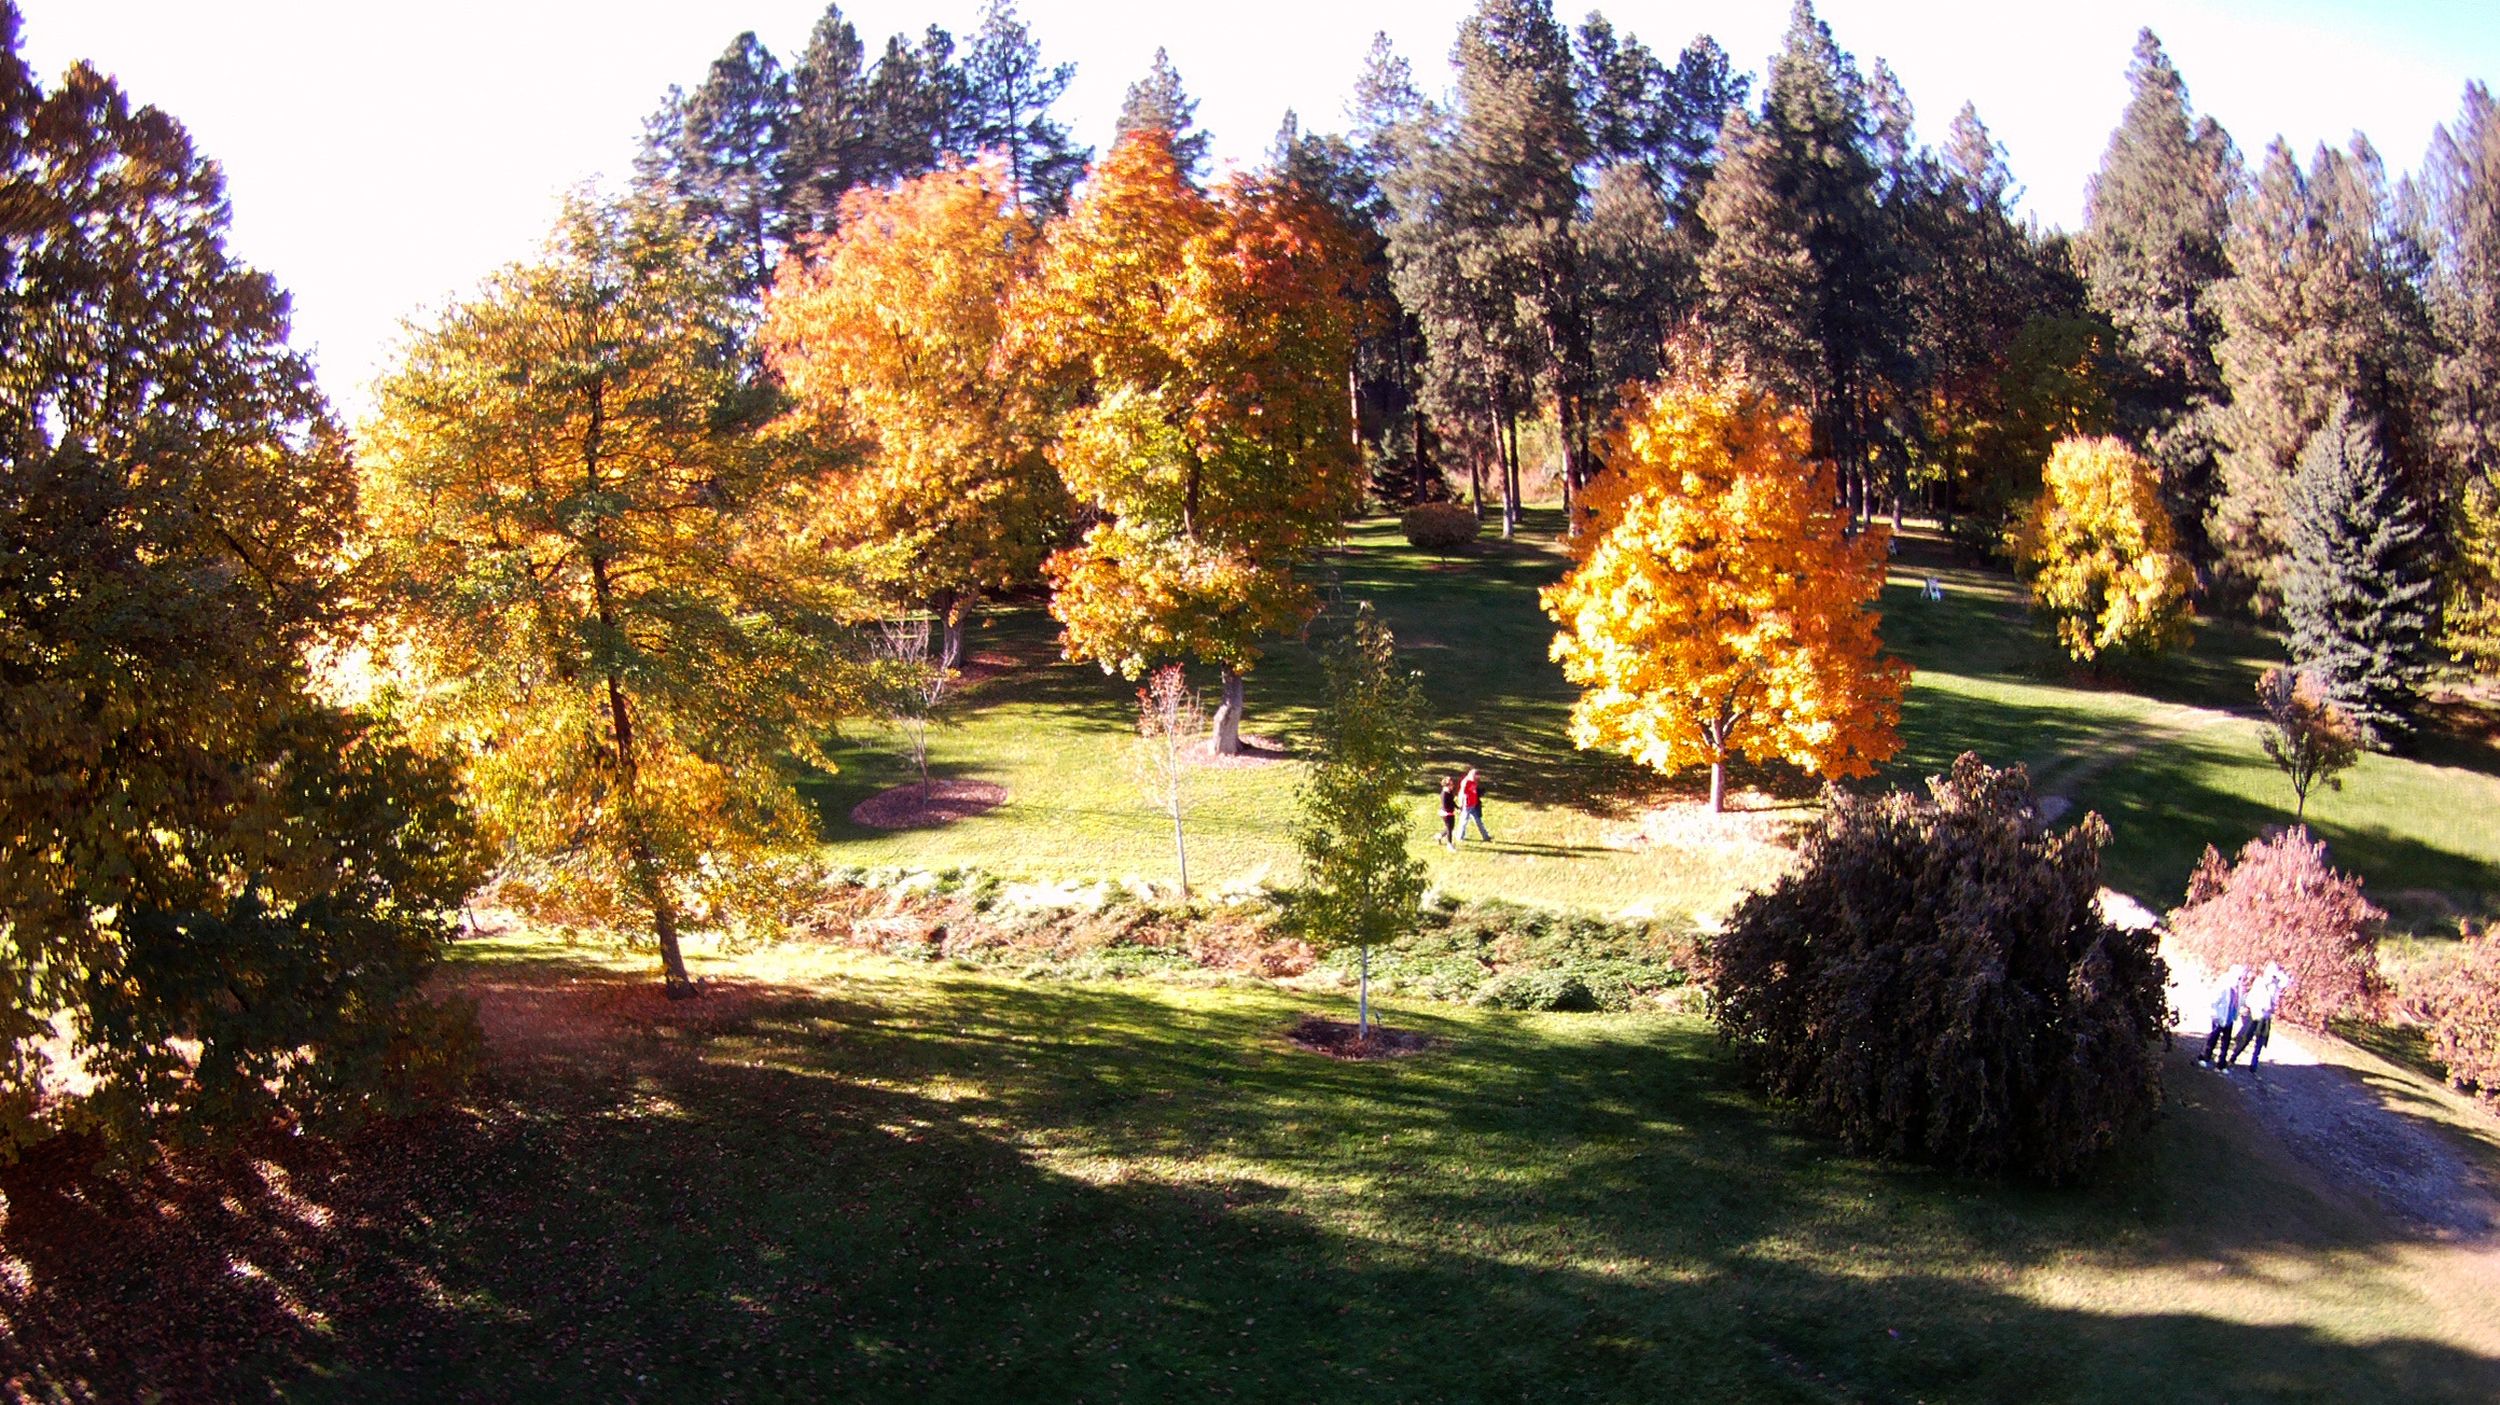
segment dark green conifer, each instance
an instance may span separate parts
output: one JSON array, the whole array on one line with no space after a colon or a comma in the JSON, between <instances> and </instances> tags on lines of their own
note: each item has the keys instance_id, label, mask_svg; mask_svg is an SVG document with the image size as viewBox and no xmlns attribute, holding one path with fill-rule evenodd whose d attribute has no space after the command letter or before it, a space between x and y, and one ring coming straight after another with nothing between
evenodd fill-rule
<instances>
[{"instance_id":1,"label":"dark green conifer","mask_svg":"<svg viewBox=\"0 0 2500 1405\"><path fill-rule=\"evenodd\" d=\"M2291 483L2287 516L2289 551L2283 575L2283 609L2295 663L2306 670L2382 744L2408 730L2436 622L2436 595L2423 514L2381 452L2376 424L2348 399L2338 401L2323 426L2307 441Z\"/></svg>"},{"instance_id":2,"label":"dark green conifer","mask_svg":"<svg viewBox=\"0 0 2500 1405\"><path fill-rule=\"evenodd\" d=\"M1075 76L1073 63L1044 64L1038 42L1016 12L1013 0L991 0L959 71L957 149L966 153L997 152L1004 158L1017 203L1045 215L1059 213L1091 160L1091 149L1076 145L1065 126L1051 117L1051 110Z\"/></svg>"},{"instance_id":3,"label":"dark green conifer","mask_svg":"<svg viewBox=\"0 0 2500 1405\"><path fill-rule=\"evenodd\" d=\"M1137 129L1159 130L1170 135L1173 153L1184 175L1194 181L1202 177L1212 135L1195 127L1196 100L1187 95L1181 79L1165 48L1157 47L1147 76L1129 86L1115 128L1115 140Z\"/></svg>"}]
</instances>

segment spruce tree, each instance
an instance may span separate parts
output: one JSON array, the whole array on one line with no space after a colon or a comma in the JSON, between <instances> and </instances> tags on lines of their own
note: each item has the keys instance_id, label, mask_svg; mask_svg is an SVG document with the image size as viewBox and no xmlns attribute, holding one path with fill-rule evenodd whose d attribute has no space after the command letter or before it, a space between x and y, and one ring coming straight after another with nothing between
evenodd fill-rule
<instances>
[{"instance_id":1,"label":"spruce tree","mask_svg":"<svg viewBox=\"0 0 2500 1405\"><path fill-rule=\"evenodd\" d=\"M1171 139L1172 151L1184 174L1194 182L1202 178L1212 135L1194 127L1197 102L1188 96L1165 48L1157 47L1147 76L1129 86L1115 128L1115 140L1143 127L1165 132Z\"/></svg>"},{"instance_id":2,"label":"spruce tree","mask_svg":"<svg viewBox=\"0 0 2500 1405\"><path fill-rule=\"evenodd\" d=\"M2210 563L2212 552L2201 531L2215 494L2214 410L2224 397L2221 371L2213 349L2219 331L2210 291L2231 269L2224 250L2239 162L2231 141L2214 121L2192 115L2186 85L2151 30L2140 31L2128 75L2132 96L2085 196L2085 231L2076 248L2089 288L2091 309L2117 329L2125 345L2125 373L2116 398L2122 428L2146 453L2163 479L2165 499L2192 559Z\"/></svg>"},{"instance_id":3,"label":"spruce tree","mask_svg":"<svg viewBox=\"0 0 2500 1405\"><path fill-rule=\"evenodd\" d=\"M960 70L958 151L995 151L1004 155L1018 207L1048 216L1065 208L1070 191L1084 174L1092 152L1076 145L1065 126L1049 114L1075 75L1073 63L1044 64L1038 42L1016 12L1013 0L991 0Z\"/></svg>"},{"instance_id":4,"label":"spruce tree","mask_svg":"<svg viewBox=\"0 0 2500 1405\"><path fill-rule=\"evenodd\" d=\"M2420 510L2382 454L2375 422L2343 398L2303 449L2290 488L2287 516L2289 550L2283 573L2283 610L2295 664L2315 675L2323 688L2382 744L2409 729L2410 715L2423 679L2436 617L2435 583L2426 550L2428 535Z\"/></svg>"},{"instance_id":5,"label":"spruce tree","mask_svg":"<svg viewBox=\"0 0 2500 1405\"><path fill-rule=\"evenodd\" d=\"M2303 447L2342 397L2376 426L2375 438L2404 491L2426 504L2437 501L2417 423L2430 329L2405 248L2388 236L2393 223L2382 172L2366 142L2356 137L2349 153L2321 147L2305 174L2280 140L2270 147L2254 190L2232 232L2229 253L2238 272L2211 292L2223 333L2216 347L2231 397L2219 420L2226 449L2211 532L2228 578L2262 610L2280 596L2287 489Z\"/></svg>"}]
</instances>

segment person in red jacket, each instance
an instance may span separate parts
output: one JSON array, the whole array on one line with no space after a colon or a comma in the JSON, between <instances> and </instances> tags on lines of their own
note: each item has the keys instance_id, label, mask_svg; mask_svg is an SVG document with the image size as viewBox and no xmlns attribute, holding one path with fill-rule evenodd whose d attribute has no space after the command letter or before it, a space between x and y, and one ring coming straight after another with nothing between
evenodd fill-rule
<instances>
[{"instance_id":1,"label":"person in red jacket","mask_svg":"<svg viewBox=\"0 0 2500 1405\"><path fill-rule=\"evenodd\" d=\"M1463 838L1467 823L1472 822L1483 842L1492 842L1485 828L1482 811L1480 778L1477 770L1471 767L1464 774L1460 783L1460 798L1464 816L1459 827L1459 835Z\"/></svg>"}]
</instances>

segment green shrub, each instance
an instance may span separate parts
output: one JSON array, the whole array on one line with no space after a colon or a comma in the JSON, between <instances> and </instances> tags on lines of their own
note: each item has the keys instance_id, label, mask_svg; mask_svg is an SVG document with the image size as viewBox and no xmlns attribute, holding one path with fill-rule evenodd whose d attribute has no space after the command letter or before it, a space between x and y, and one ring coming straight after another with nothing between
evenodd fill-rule
<instances>
[{"instance_id":1,"label":"green shrub","mask_svg":"<svg viewBox=\"0 0 2500 1405\"><path fill-rule=\"evenodd\" d=\"M1481 524L1473 511L1456 503L1426 503L1410 509L1401 516L1401 524L1407 540L1414 548L1440 556L1464 547L1476 540L1481 531Z\"/></svg>"},{"instance_id":2,"label":"green shrub","mask_svg":"<svg viewBox=\"0 0 2500 1405\"><path fill-rule=\"evenodd\" d=\"M1573 972L1558 970L1525 970L1503 973L1481 983L1471 998L1471 1003L1486 1008L1520 1011L1591 1011L1600 1007L1588 984Z\"/></svg>"},{"instance_id":3,"label":"green shrub","mask_svg":"<svg viewBox=\"0 0 2500 1405\"><path fill-rule=\"evenodd\" d=\"M2096 815L2059 834L2037 820L2028 776L2018 767L1999 772L1966 753L1923 794L1856 797L1835 791L1796 868L1770 891L1746 899L1710 950L1720 1029L1765 1091L1800 1104L1814 1121L1860 1150L1978 1172L2067 1181L2161 1104L2161 1036L2167 1024L2166 972L2150 933L2112 929L2098 911L2099 856L2109 831Z\"/></svg>"}]
</instances>

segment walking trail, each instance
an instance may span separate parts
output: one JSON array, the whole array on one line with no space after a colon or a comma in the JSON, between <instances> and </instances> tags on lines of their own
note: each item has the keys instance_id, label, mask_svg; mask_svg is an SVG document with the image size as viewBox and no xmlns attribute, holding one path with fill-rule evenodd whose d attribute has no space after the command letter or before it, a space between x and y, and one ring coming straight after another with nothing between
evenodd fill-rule
<instances>
[{"instance_id":1,"label":"walking trail","mask_svg":"<svg viewBox=\"0 0 2500 1405\"><path fill-rule=\"evenodd\" d=\"M2277 1026L2265 1052L2265 1066L2253 1075L2242 1065L2224 1073L2195 1067L2183 1058L2174 1071L2220 1082L2239 1109L2277 1136L2291 1153L2341 1195L2370 1203L2429 1237L2500 1250L2500 1121L2478 1111L2466 1115L2488 1123L2478 1152L2457 1129L2405 1110L2405 1104L2444 1094L2412 1086L2412 1080L2333 1037ZM2147 713L2128 740L2116 746L2044 761L2034 771L2039 814L2053 824L2077 812L2089 783L2149 746L2174 744L2234 719L2228 712L2162 703ZM2211 978L2195 958L2164 942L2181 1046L2202 1048ZM2156 911L2127 894L2104 889L2101 902L2115 924L2135 928L2160 925Z\"/></svg>"}]
</instances>

